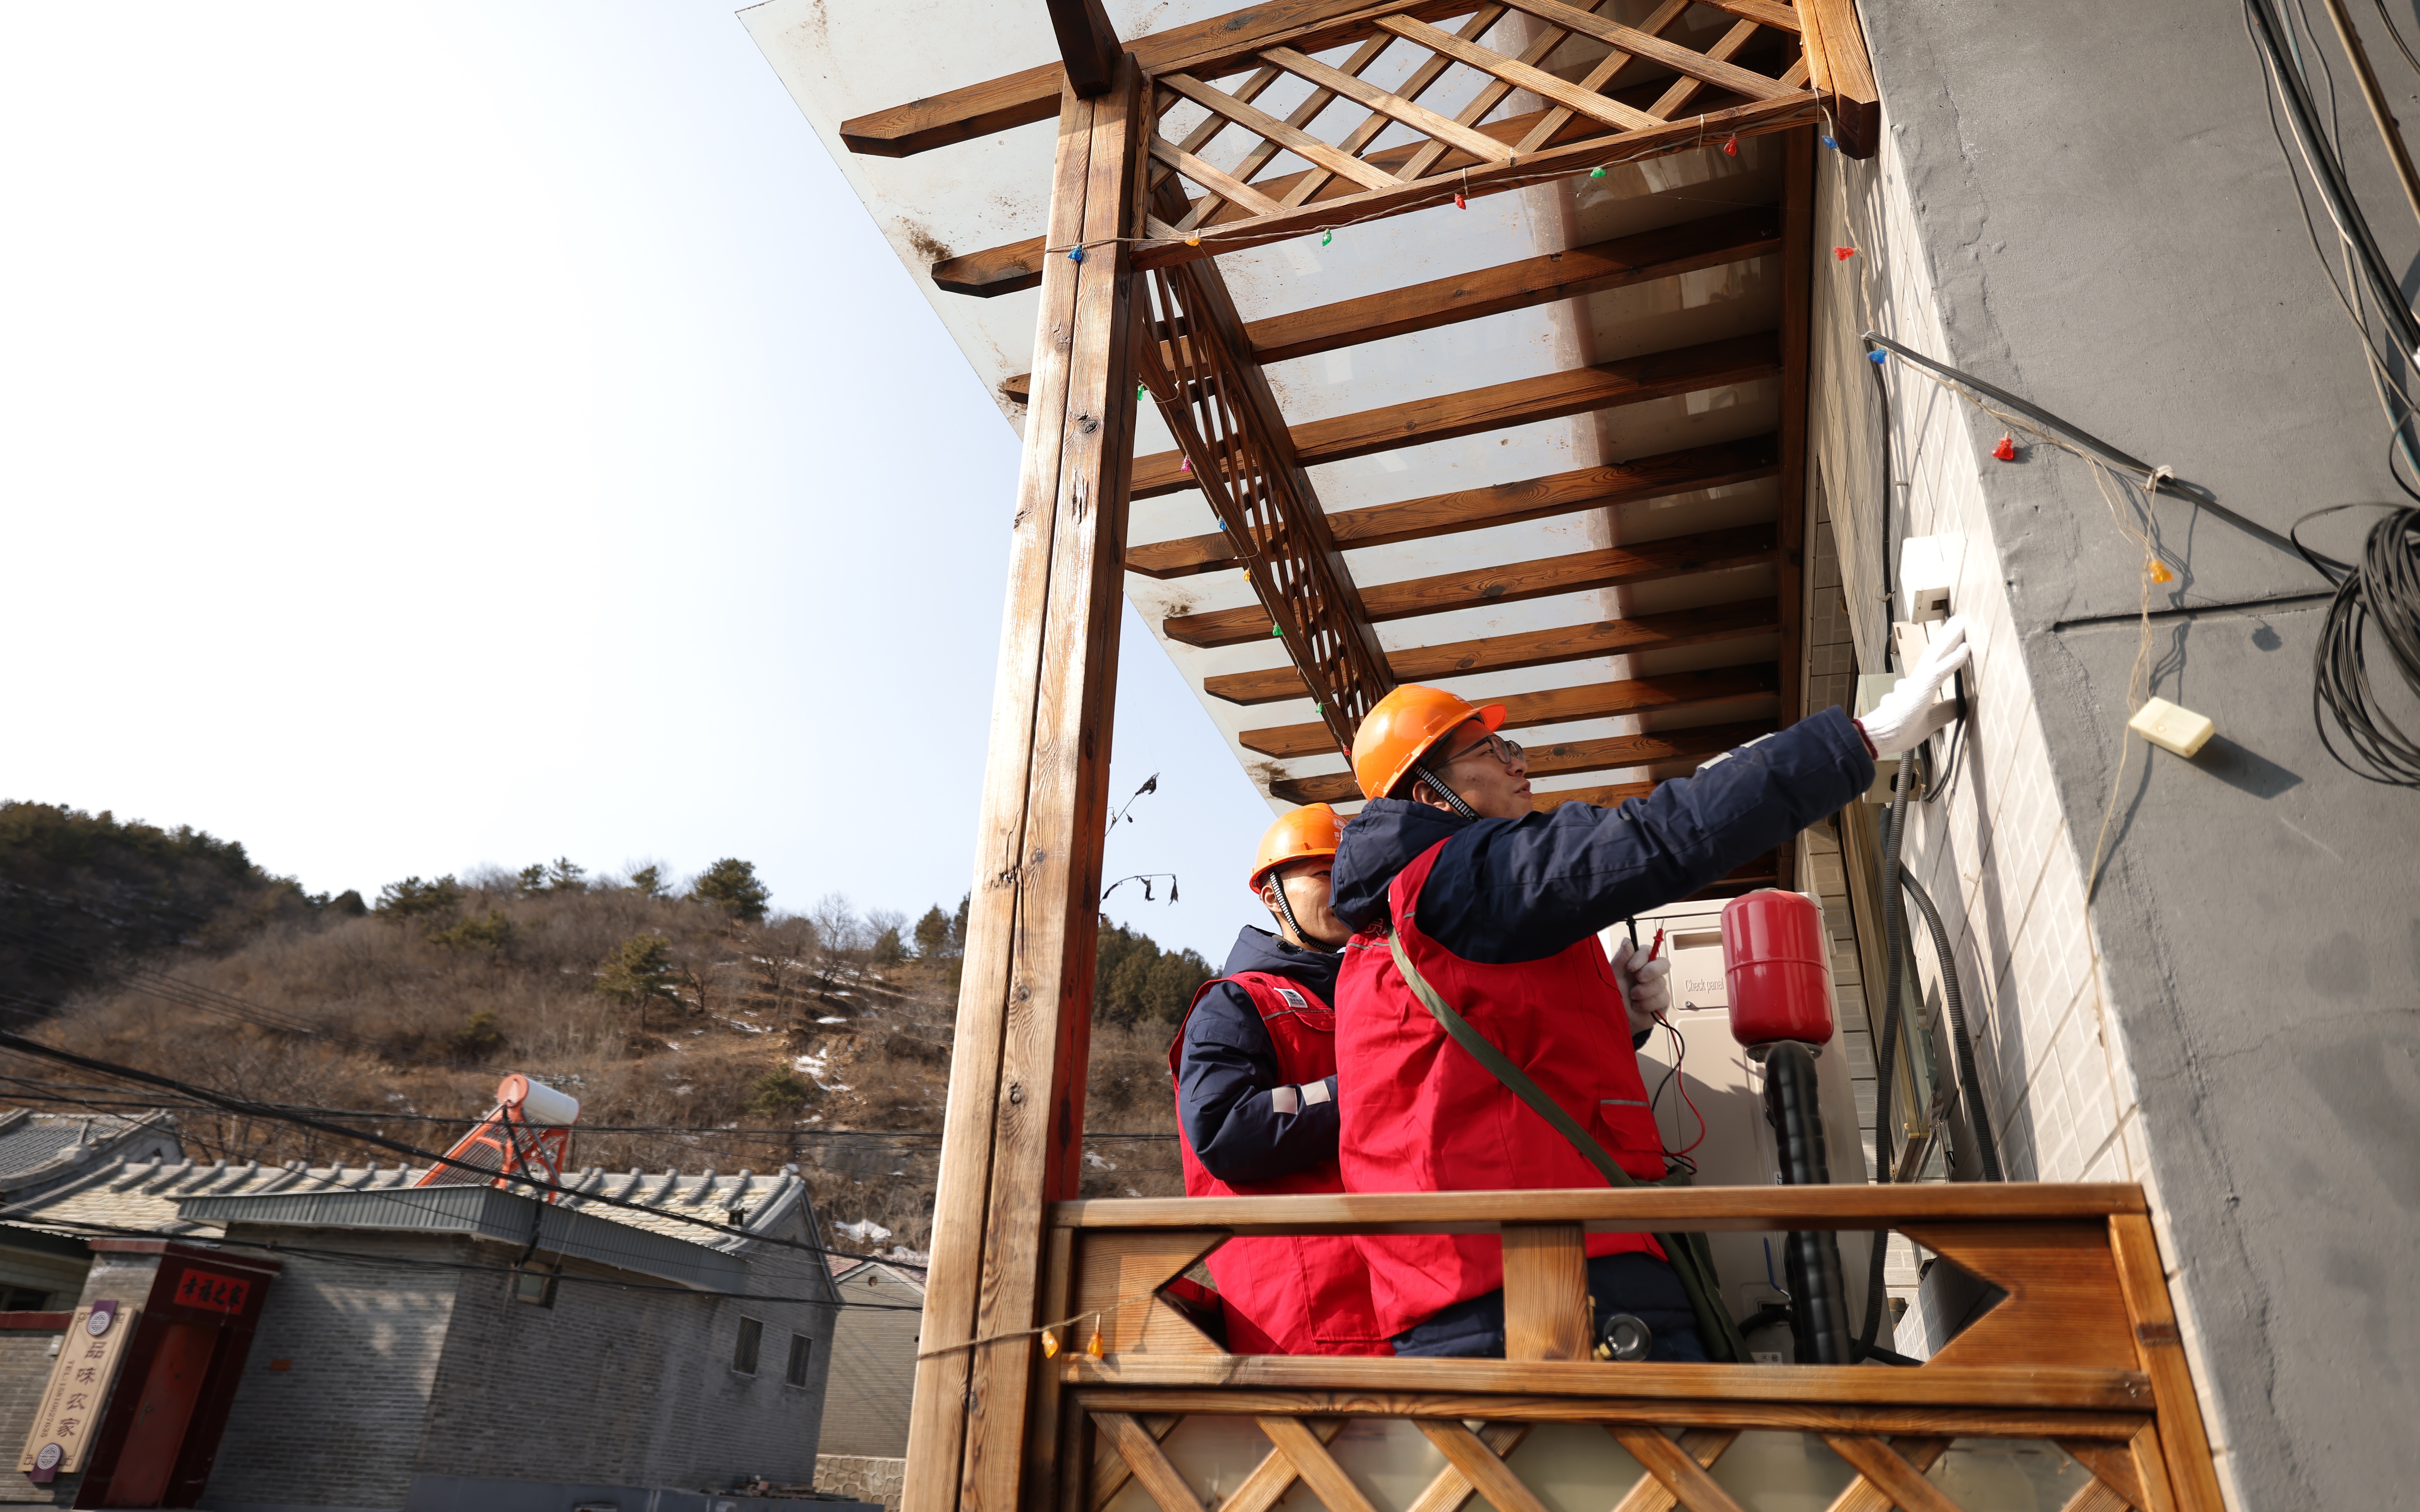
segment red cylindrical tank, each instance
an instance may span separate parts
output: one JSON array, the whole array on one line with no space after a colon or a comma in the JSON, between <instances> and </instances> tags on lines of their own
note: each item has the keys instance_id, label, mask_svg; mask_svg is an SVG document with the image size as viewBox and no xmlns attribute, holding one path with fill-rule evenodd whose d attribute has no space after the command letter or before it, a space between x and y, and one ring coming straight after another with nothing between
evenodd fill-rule
<instances>
[{"instance_id":1,"label":"red cylindrical tank","mask_svg":"<svg viewBox=\"0 0 2420 1512\"><path fill-rule=\"evenodd\" d=\"M1818 905L1799 893L1762 888L1734 899L1722 912L1722 928L1731 1034L1741 1044L1753 1046L1789 1040L1820 1045L1833 1038L1835 1025L1826 984L1826 944Z\"/></svg>"}]
</instances>

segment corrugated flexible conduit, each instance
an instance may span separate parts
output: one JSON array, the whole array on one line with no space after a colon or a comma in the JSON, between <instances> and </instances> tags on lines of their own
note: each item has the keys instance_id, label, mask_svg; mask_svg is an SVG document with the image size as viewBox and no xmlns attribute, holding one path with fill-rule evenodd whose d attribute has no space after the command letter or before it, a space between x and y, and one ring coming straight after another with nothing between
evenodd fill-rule
<instances>
[{"instance_id":1,"label":"corrugated flexible conduit","mask_svg":"<svg viewBox=\"0 0 2420 1512\"><path fill-rule=\"evenodd\" d=\"M1878 1053L1874 1138L1877 1184L1888 1184L1894 1178L1895 1142L1891 1135L1891 1103L1900 1027L1904 903L1901 888L1915 897L1925 918L1942 972L1946 1012L1951 1028L1954 1072L1986 1180L1999 1182L2005 1176L1976 1066L1955 963L1946 928L1930 895L1900 858L1906 823L1907 792L1914 779L1911 751L1900 755L1885 838L1885 1013ZM1873 1354L1880 1331L1885 1288L1887 1232L1876 1233L1869 1271L1866 1314L1854 1355L1861 1360Z\"/></svg>"},{"instance_id":2,"label":"corrugated flexible conduit","mask_svg":"<svg viewBox=\"0 0 2420 1512\"><path fill-rule=\"evenodd\" d=\"M1983 1093L1963 1011L1958 975L1947 933L1932 901L1912 872L1900 863L1900 877L1927 921L1942 976L1946 1012L1951 1031L1953 1057L1959 1092L1976 1145L1985 1180L1999 1181L2006 1180Z\"/></svg>"}]
</instances>

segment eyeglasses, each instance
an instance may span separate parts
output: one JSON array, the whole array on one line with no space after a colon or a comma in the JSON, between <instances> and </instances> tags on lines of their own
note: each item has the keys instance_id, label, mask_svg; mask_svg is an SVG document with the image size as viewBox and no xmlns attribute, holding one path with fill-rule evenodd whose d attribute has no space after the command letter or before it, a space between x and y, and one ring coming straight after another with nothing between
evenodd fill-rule
<instances>
[{"instance_id":1,"label":"eyeglasses","mask_svg":"<svg viewBox=\"0 0 2420 1512\"><path fill-rule=\"evenodd\" d=\"M1508 767L1526 766L1525 749L1520 744L1490 732L1484 738L1449 758L1446 764L1450 765L1472 755L1485 752L1494 760Z\"/></svg>"}]
</instances>

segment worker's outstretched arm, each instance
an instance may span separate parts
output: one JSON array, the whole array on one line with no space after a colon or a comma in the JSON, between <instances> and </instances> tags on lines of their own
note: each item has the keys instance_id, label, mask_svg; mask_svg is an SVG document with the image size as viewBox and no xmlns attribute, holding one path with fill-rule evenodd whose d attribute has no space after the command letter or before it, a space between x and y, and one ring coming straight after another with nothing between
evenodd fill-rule
<instances>
[{"instance_id":1,"label":"worker's outstretched arm","mask_svg":"<svg viewBox=\"0 0 2420 1512\"><path fill-rule=\"evenodd\" d=\"M1713 761L1689 778L1664 782L1650 795L1609 810L1574 803L1522 819L1468 821L1433 808L1388 800L1373 803L1347 827L1335 868L1338 912L1359 928L1385 915L1383 881L1428 846L1448 840L1422 891L1418 914L1421 931L1445 949L1468 960L1499 964L1546 957L1631 915L1693 894L1846 804L1871 784L1876 767L1857 727L1837 706ZM1390 864L1376 852L1406 853Z\"/></svg>"},{"instance_id":2,"label":"worker's outstretched arm","mask_svg":"<svg viewBox=\"0 0 2420 1512\"><path fill-rule=\"evenodd\" d=\"M1340 1123L1333 1075L1309 1087L1287 1087L1258 1012L1244 991L1231 982L1218 982L1205 994L1186 1021L1178 1077L1179 1114L1197 1158L1210 1174L1229 1183L1268 1180L1336 1158Z\"/></svg>"}]
</instances>

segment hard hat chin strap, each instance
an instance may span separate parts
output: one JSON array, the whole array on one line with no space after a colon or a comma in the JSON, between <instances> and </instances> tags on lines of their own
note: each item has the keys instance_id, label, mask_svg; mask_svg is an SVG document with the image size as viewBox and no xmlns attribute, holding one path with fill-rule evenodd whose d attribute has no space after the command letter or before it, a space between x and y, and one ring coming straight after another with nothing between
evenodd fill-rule
<instances>
[{"instance_id":1,"label":"hard hat chin strap","mask_svg":"<svg viewBox=\"0 0 2420 1512\"><path fill-rule=\"evenodd\" d=\"M1285 924L1291 931L1298 947L1321 953L1339 953L1341 947L1331 947L1309 935L1300 924L1292 908L1282 877L1271 877L1266 884L1275 891L1278 908Z\"/></svg>"},{"instance_id":2,"label":"hard hat chin strap","mask_svg":"<svg viewBox=\"0 0 2420 1512\"><path fill-rule=\"evenodd\" d=\"M1476 820L1479 816L1453 790L1423 764L1415 764L1414 774L1443 797L1450 809L1464 818Z\"/></svg>"}]
</instances>

